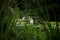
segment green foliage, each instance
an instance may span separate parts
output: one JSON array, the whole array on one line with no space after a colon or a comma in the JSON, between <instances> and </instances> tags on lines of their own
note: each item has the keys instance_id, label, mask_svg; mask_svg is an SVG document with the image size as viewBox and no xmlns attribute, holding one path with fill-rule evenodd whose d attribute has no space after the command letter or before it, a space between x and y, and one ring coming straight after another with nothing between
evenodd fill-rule
<instances>
[{"instance_id":1,"label":"green foliage","mask_svg":"<svg viewBox=\"0 0 60 40\"><path fill-rule=\"evenodd\" d=\"M0 8L0 40L12 40L12 37L11 34L13 33L11 32L11 27L15 26L16 13L19 14L18 11L14 11L15 9L13 9L10 4L12 3L12 0L8 0L9 1L5 0L5 1L2 0L1 2L1 6L0 6L1 8ZM19 9L16 9L19 10ZM17 7L18 8L18 7ZM16 12L16 13L15 13Z\"/></svg>"},{"instance_id":2,"label":"green foliage","mask_svg":"<svg viewBox=\"0 0 60 40\"><path fill-rule=\"evenodd\" d=\"M46 40L46 36L44 31L43 33L39 27L34 27L30 24L27 25L22 26L18 27L20 26L14 27L12 27L12 30L14 34L15 34L13 38L17 40Z\"/></svg>"},{"instance_id":3,"label":"green foliage","mask_svg":"<svg viewBox=\"0 0 60 40\"><path fill-rule=\"evenodd\" d=\"M49 13L48 10L50 7L54 6L52 3L51 4L46 4L46 0L40 0L40 1L39 0L30 0L28 1L28 0L25 0L23 4L24 4L25 9L24 10L26 11L26 14L27 16L34 16L35 17L36 16L36 17L43 17L43 19L48 21L45 21L44 23L41 24L37 24L38 23L32 25L32 24L29 24L27 21L27 20L25 20L21 22L20 20L16 20L19 19L19 18L21 15L20 15L20 10L19 7L17 5L19 5L17 4L17 0L14 0L12 1L12 0L0 0L1 1L0 4L1 6L0 6L0 40L60 40L59 36L60 37L60 27L59 26L60 26L59 22L56 21L55 23L55 25L53 23L50 23L49 19L50 20L50 15L48 14ZM24 24L22 25L22 24ZM18 25L20 25L18 26ZM41 14L41 15L40 15ZM56 16L55 16L56 17ZM59 18L59 17L58 17ZM36 19L37 20L37 19ZM38 20L39 20L39 19ZM58 19L59 20L59 19ZM52 26L53 25L53 26Z\"/></svg>"}]
</instances>

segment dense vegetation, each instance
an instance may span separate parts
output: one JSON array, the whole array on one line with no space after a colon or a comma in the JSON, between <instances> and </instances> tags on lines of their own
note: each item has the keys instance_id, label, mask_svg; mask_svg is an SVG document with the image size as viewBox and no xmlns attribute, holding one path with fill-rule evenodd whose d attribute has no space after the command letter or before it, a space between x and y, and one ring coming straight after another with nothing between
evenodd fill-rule
<instances>
[{"instance_id":1,"label":"dense vegetation","mask_svg":"<svg viewBox=\"0 0 60 40\"><path fill-rule=\"evenodd\" d=\"M59 19L60 15L59 13L60 13L59 10L60 10L60 6L58 0L57 1L56 3L56 0L0 0L0 40L60 40L59 36L60 38L60 21L59 23L60 19L60 17ZM36 22L38 23L35 22L33 25L28 22L27 19L28 16L32 16L30 17L34 18L35 21L38 21L38 19L41 23ZM20 20L22 16L25 16L26 18L26 20L22 21ZM21 24L22 22L23 24L24 25ZM53 21L55 22L50 22Z\"/></svg>"}]
</instances>

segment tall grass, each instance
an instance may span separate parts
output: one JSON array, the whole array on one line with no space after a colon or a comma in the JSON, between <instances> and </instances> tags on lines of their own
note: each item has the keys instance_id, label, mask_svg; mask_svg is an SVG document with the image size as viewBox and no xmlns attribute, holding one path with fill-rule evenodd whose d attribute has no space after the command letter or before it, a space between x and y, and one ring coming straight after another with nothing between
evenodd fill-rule
<instances>
[{"instance_id":1,"label":"tall grass","mask_svg":"<svg viewBox=\"0 0 60 40\"><path fill-rule=\"evenodd\" d=\"M17 14L19 14L18 10L19 12L19 9L16 9L19 7L12 8L10 4L13 2L11 0L7 0L3 1L4 0L1 1L0 12L0 40L13 40L12 35L13 32L11 30L14 25L15 27L15 22L17 17L18 19Z\"/></svg>"},{"instance_id":2,"label":"tall grass","mask_svg":"<svg viewBox=\"0 0 60 40\"><path fill-rule=\"evenodd\" d=\"M37 26L36 27L32 27L36 25L32 25L28 23L28 24L26 23L23 26L16 26L16 24L18 21L16 21L16 19L19 19L20 14L19 13L20 13L20 11L19 8L17 6L15 6L13 8L11 7L10 3L13 2L9 0L7 1L7 0L4 1L3 0L1 4L2 5L0 9L0 40L59 40L60 39L59 37L60 37L60 29L59 27L60 25L59 22L56 21L54 25L49 21L50 20L50 15L48 14L47 5L46 5L46 1L43 2L45 3L46 15L44 14L44 9L41 7L41 5L38 6L40 7L41 10L41 12L43 16L43 18L45 20L47 19L48 21L45 21L45 23L42 24L42 25L40 24L40 27L37 27ZM59 17L58 17L58 20L59 20ZM47 17L45 17L47 15ZM2 3L4 3L2 4ZM55 17L56 18L56 16ZM55 12L54 12L55 13ZM55 14L54 14L55 15ZM56 19L55 19L56 20ZM20 24L21 25L21 24ZM53 25L53 26L52 25ZM56 25L56 26L55 26Z\"/></svg>"}]
</instances>

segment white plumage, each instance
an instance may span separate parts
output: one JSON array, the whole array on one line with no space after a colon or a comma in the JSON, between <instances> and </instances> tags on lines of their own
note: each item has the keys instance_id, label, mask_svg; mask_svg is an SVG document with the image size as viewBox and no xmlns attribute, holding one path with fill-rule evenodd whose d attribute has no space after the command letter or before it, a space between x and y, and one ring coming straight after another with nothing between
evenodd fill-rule
<instances>
[{"instance_id":1,"label":"white plumage","mask_svg":"<svg viewBox=\"0 0 60 40\"><path fill-rule=\"evenodd\" d=\"M30 23L33 24L34 22L34 21L31 17L30 19Z\"/></svg>"}]
</instances>

